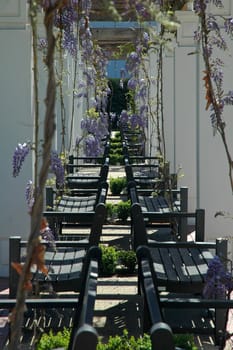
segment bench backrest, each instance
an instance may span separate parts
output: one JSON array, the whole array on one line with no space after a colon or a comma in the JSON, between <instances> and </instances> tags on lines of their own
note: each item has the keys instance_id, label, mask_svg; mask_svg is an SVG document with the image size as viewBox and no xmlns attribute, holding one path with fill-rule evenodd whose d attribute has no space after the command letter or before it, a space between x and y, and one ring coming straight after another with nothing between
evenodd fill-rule
<instances>
[{"instance_id":1,"label":"bench backrest","mask_svg":"<svg viewBox=\"0 0 233 350\"><path fill-rule=\"evenodd\" d=\"M157 217L158 223L165 220L170 221L174 218L178 223L180 239L182 241L187 241L187 236L188 234L187 227L185 228L178 222L182 222L183 219L187 220L189 218L195 218L195 237L196 241L203 242L205 233L205 209L196 209L196 212L180 212L158 213ZM135 201L131 206L131 228L133 244L135 249L140 245L147 245L149 244L147 236L147 231L145 222L140 204Z\"/></svg>"},{"instance_id":2,"label":"bench backrest","mask_svg":"<svg viewBox=\"0 0 233 350\"><path fill-rule=\"evenodd\" d=\"M175 350L173 335L172 331L169 325L164 322L162 310L160 304L160 299L158 290L154 286L154 281L153 270L150 265L149 252L148 247L140 246L136 251L138 263L138 271L139 283L140 289L144 298L144 305L145 305L143 314L144 318L143 323L143 332L150 332L151 341L153 350Z\"/></svg>"},{"instance_id":3,"label":"bench backrest","mask_svg":"<svg viewBox=\"0 0 233 350\"><path fill-rule=\"evenodd\" d=\"M84 169L93 168L100 168L100 169L105 165L109 165L109 151L110 145L109 142L105 149L106 151L103 156L104 157L80 157L82 156L75 157L74 155L70 155L69 157L68 164L66 164L66 169L68 174L73 174L74 172L79 170L79 168L86 168Z\"/></svg>"}]
</instances>

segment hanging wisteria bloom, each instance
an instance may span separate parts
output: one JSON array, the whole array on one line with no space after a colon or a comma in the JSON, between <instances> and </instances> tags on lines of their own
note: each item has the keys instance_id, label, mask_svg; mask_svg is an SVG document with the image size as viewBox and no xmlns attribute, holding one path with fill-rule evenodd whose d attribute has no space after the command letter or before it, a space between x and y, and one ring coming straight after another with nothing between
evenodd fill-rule
<instances>
[{"instance_id":1,"label":"hanging wisteria bloom","mask_svg":"<svg viewBox=\"0 0 233 350\"><path fill-rule=\"evenodd\" d=\"M129 120L129 116L126 110L122 110L120 116L120 122L122 125L126 125L127 124Z\"/></svg>"},{"instance_id":2,"label":"hanging wisteria bloom","mask_svg":"<svg viewBox=\"0 0 233 350\"><path fill-rule=\"evenodd\" d=\"M78 15L76 7L76 3L75 5L72 1L57 11L55 16L54 21L55 26L63 31L62 45L65 50L71 55L75 57L77 53L77 35L76 24L78 19Z\"/></svg>"},{"instance_id":3,"label":"hanging wisteria bloom","mask_svg":"<svg viewBox=\"0 0 233 350\"><path fill-rule=\"evenodd\" d=\"M101 146L98 139L93 136L95 135L90 134L84 139L84 150L86 155L89 156L96 157L100 155L102 150Z\"/></svg>"},{"instance_id":4,"label":"hanging wisteria bloom","mask_svg":"<svg viewBox=\"0 0 233 350\"><path fill-rule=\"evenodd\" d=\"M206 277L205 285L203 291L203 296L208 299L211 298L226 298L226 297L231 291L233 287L232 277L231 274L226 271L225 267L222 262L218 256L215 256L211 261L209 264Z\"/></svg>"},{"instance_id":5,"label":"hanging wisteria bloom","mask_svg":"<svg viewBox=\"0 0 233 350\"><path fill-rule=\"evenodd\" d=\"M30 150L29 144L27 143L19 144L21 143L19 143L16 148L13 157L13 176L15 177L19 175L23 163Z\"/></svg>"},{"instance_id":6,"label":"hanging wisteria bloom","mask_svg":"<svg viewBox=\"0 0 233 350\"><path fill-rule=\"evenodd\" d=\"M61 160L58 155L56 151L52 151L51 154L51 159L50 157L51 163L51 171L55 174L56 178L56 182L59 187L61 187L64 185L65 181L65 176L64 167Z\"/></svg>"}]
</instances>

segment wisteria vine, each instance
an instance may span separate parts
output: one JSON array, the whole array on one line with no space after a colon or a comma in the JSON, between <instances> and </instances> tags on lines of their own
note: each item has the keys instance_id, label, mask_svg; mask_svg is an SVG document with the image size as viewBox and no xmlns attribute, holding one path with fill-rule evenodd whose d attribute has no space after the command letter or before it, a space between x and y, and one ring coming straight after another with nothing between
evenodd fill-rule
<instances>
[{"instance_id":1,"label":"wisteria vine","mask_svg":"<svg viewBox=\"0 0 233 350\"><path fill-rule=\"evenodd\" d=\"M194 0L194 7L195 13L200 17L200 24L198 29L195 34L195 38L200 45L205 66L204 77L203 77L206 93L206 110L210 110L210 119L214 135L219 132L223 143L228 162L228 171L232 193L233 191L233 160L229 148L226 135L226 123L224 119L224 107L227 105L233 105L233 89L225 93L223 86L223 72L224 62L219 58L214 56L216 49L227 51L227 45L223 35L223 30L227 33L230 38L233 39L233 19L229 17L227 18L222 18L224 22L223 29L221 29L218 23L217 17L207 12L210 3L218 7L223 7L224 6L221 0Z\"/></svg>"},{"instance_id":2,"label":"wisteria vine","mask_svg":"<svg viewBox=\"0 0 233 350\"><path fill-rule=\"evenodd\" d=\"M80 22L80 39L82 51L83 69L83 79L79 82L78 89L77 98L82 98L86 101L87 109L86 114L81 121L81 127L82 135L77 136L76 146L83 147L83 151L86 156L99 156L103 154L104 146L104 141L109 133L109 117L107 111L108 96L110 92L107 80L107 66L108 60L102 49L97 44L93 42L91 29L90 26L88 14L86 13L85 18L83 17Z\"/></svg>"}]
</instances>

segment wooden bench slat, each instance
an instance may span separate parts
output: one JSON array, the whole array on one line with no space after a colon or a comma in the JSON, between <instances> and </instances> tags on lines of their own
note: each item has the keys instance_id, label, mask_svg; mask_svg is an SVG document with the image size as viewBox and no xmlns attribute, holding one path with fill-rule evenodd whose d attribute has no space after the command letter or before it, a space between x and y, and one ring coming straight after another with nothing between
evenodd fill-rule
<instances>
[{"instance_id":1,"label":"wooden bench slat","mask_svg":"<svg viewBox=\"0 0 233 350\"><path fill-rule=\"evenodd\" d=\"M200 276L198 268L195 261L190 254L188 249L181 249L183 248L179 249L179 253L182 259L188 275L190 280L192 284L193 283L197 282L202 283L203 281L202 277Z\"/></svg>"},{"instance_id":2,"label":"wooden bench slat","mask_svg":"<svg viewBox=\"0 0 233 350\"><path fill-rule=\"evenodd\" d=\"M170 255L173 261L174 266L173 268L177 275L177 279L178 279L180 284L184 283L185 282L190 282L190 277L188 274L186 267L183 262L182 257L181 251L175 248L169 248ZM184 250L186 250L185 248Z\"/></svg>"},{"instance_id":3,"label":"wooden bench slat","mask_svg":"<svg viewBox=\"0 0 233 350\"><path fill-rule=\"evenodd\" d=\"M208 264L205 258L205 254L209 254L208 255L211 260L213 257L213 256L210 252L205 250L197 249L190 248L189 250L194 262L198 269L200 277L202 280L202 282L204 282L206 277L206 272L208 268Z\"/></svg>"},{"instance_id":4,"label":"wooden bench slat","mask_svg":"<svg viewBox=\"0 0 233 350\"><path fill-rule=\"evenodd\" d=\"M155 259L158 255L159 254L159 257L161 257L161 262L164 268L165 275L160 277L161 279L162 280L167 281L171 280L175 282L177 282L177 276L174 270L174 268L173 263L169 254L169 252L167 249L161 250L156 248L152 248L151 251L153 262L153 263L157 263L157 261ZM159 253L157 253L156 250L159 252Z\"/></svg>"}]
</instances>

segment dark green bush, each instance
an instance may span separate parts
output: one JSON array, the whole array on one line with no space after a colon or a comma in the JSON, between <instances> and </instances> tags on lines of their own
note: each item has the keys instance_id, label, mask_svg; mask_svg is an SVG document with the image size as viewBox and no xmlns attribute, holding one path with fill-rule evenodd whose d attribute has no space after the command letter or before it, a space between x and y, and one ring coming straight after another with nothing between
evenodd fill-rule
<instances>
[{"instance_id":1,"label":"dark green bush","mask_svg":"<svg viewBox=\"0 0 233 350\"><path fill-rule=\"evenodd\" d=\"M101 340L97 346L97 350L152 350L152 346L149 334L144 334L143 337L137 338L133 336L129 336L127 330L123 330L123 335L117 335L113 337L110 337L107 344L101 344ZM195 345L193 335L187 334L181 334L179 335L175 335L174 338L175 346L176 346L185 350L199 350Z\"/></svg>"},{"instance_id":2,"label":"dark green bush","mask_svg":"<svg viewBox=\"0 0 233 350\"><path fill-rule=\"evenodd\" d=\"M112 275L116 273L116 269L118 262L118 253L115 247L111 246L107 246L101 245L100 246L102 253L102 255L100 267L100 270L103 275Z\"/></svg>"},{"instance_id":3,"label":"dark green bush","mask_svg":"<svg viewBox=\"0 0 233 350\"><path fill-rule=\"evenodd\" d=\"M152 346L149 334L144 334L142 337L138 338L129 335L127 330L123 330L123 335L110 336L108 342L103 344L100 339L97 346L97 350L152 350ZM64 347L64 349L68 349L68 346L70 334L70 330L66 329L56 334L54 334L51 330L49 334L43 334L39 342L36 347L36 350L51 350L57 347ZM174 341L176 346L185 350L198 350L194 342L194 336L190 334L180 334L178 335L174 335Z\"/></svg>"},{"instance_id":4,"label":"dark green bush","mask_svg":"<svg viewBox=\"0 0 233 350\"><path fill-rule=\"evenodd\" d=\"M123 220L121 221L126 221L130 214L130 210L131 204L129 200L127 201L119 201L116 205L116 211L118 219Z\"/></svg>"},{"instance_id":5,"label":"dark green bush","mask_svg":"<svg viewBox=\"0 0 233 350\"><path fill-rule=\"evenodd\" d=\"M110 152L109 157L110 158L109 161L110 165L119 165L117 164L123 165L123 155L121 154L114 154Z\"/></svg>"},{"instance_id":6,"label":"dark green bush","mask_svg":"<svg viewBox=\"0 0 233 350\"><path fill-rule=\"evenodd\" d=\"M124 177L117 177L115 178L111 177L110 180L110 184L109 182L111 193L114 195L120 195L120 194L125 187L126 187L127 183L126 178Z\"/></svg>"},{"instance_id":7,"label":"dark green bush","mask_svg":"<svg viewBox=\"0 0 233 350\"><path fill-rule=\"evenodd\" d=\"M119 250L118 256L119 262L122 265L126 268L127 272L132 273L134 272L136 267L137 261L136 255L135 251L131 250Z\"/></svg>"},{"instance_id":8,"label":"dark green bush","mask_svg":"<svg viewBox=\"0 0 233 350\"><path fill-rule=\"evenodd\" d=\"M102 344L100 340L97 346L97 350L150 350L152 349L149 335L145 335L141 338L138 338L138 339L133 336L129 336L127 330L123 330L123 335L118 335L114 336L114 337L110 336L107 344Z\"/></svg>"},{"instance_id":9,"label":"dark green bush","mask_svg":"<svg viewBox=\"0 0 233 350\"><path fill-rule=\"evenodd\" d=\"M110 150L110 156L113 155L122 155L122 147L114 147L114 148Z\"/></svg>"},{"instance_id":10,"label":"dark green bush","mask_svg":"<svg viewBox=\"0 0 233 350\"><path fill-rule=\"evenodd\" d=\"M174 338L175 345L183 349L188 350L197 350L199 349L195 346L194 337L192 334L176 334L175 333Z\"/></svg>"},{"instance_id":11,"label":"dark green bush","mask_svg":"<svg viewBox=\"0 0 233 350\"><path fill-rule=\"evenodd\" d=\"M121 136L119 132L117 133L116 133L114 137L111 138L110 149L109 158L110 156L110 164L113 165L117 165L118 163L121 165L123 165L123 157L122 155L123 151L122 147Z\"/></svg>"},{"instance_id":12,"label":"dark green bush","mask_svg":"<svg viewBox=\"0 0 233 350\"><path fill-rule=\"evenodd\" d=\"M64 330L54 334L52 330L47 334L48 333L44 333L40 339L36 347L36 350L51 350L60 347L64 347L65 350L68 349L69 342L70 336L70 330L65 328L64 329Z\"/></svg>"},{"instance_id":13,"label":"dark green bush","mask_svg":"<svg viewBox=\"0 0 233 350\"><path fill-rule=\"evenodd\" d=\"M117 217L117 209L116 204L109 202L107 203L106 203L107 219L108 221L113 222Z\"/></svg>"}]
</instances>

